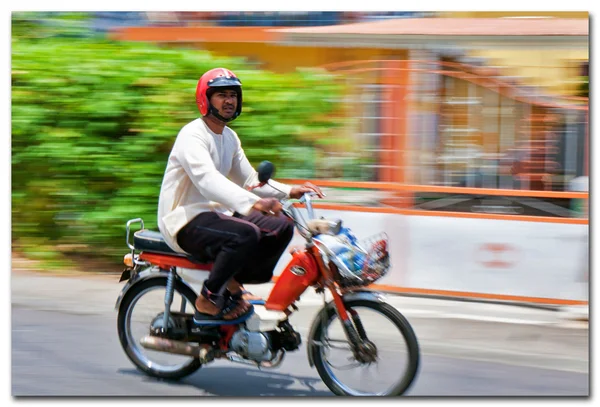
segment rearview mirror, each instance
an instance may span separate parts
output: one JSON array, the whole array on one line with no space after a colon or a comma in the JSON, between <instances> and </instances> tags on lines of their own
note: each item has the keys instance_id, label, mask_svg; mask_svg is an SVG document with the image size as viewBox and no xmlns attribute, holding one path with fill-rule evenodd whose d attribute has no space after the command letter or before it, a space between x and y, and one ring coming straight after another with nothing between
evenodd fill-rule
<instances>
[{"instance_id":1,"label":"rearview mirror","mask_svg":"<svg viewBox=\"0 0 600 407\"><path fill-rule=\"evenodd\" d=\"M266 183L271 179L274 174L275 170L275 168L274 164L268 161L264 161L259 164L257 171L258 173L258 178L260 183Z\"/></svg>"}]
</instances>

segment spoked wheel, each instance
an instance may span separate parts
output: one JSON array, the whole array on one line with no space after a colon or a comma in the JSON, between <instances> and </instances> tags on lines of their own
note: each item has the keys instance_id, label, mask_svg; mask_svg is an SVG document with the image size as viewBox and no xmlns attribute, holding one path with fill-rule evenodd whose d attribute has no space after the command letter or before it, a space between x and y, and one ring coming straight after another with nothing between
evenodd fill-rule
<instances>
[{"instance_id":1,"label":"spoked wheel","mask_svg":"<svg viewBox=\"0 0 600 407\"><path fill-rule=\"evenodd\" d=\"M345 301L346 310L353 316L353 324L361 337L359 350L353 350L345 334L342 324L333 306L323 309L315 321L316 326L309 343L309 349L320 377L331 391L338 395L365 396L393 396L403 394L411 385L417 373L419 364L419 351L417 339L408 321L393 307L385 303L366 300Z\"/></svg>"},{"instance_id":2,"label":"spoked wheel","mask_svg":"<svg viewBox=\"0 0 600 407\"><path fill-rule=\"evenodd\" d=\"M147 374L159 378L176 380L184 377L194 372L201 367L200 361L196 358L147 349L141 346L140 340L154 331L164 326L163 318L165 307L164 303L167 283L167 278L159 277L144 281L132 286L123 299L120 306L118 316L118 333L121 344L129 359L141 370ZM195 301L197 296L194 292L182 283L176 280L171 311L176 312L193 314ZM169 328L173 329L174 323L172 319L168 321Z\"/></svg>"}]
</instances>

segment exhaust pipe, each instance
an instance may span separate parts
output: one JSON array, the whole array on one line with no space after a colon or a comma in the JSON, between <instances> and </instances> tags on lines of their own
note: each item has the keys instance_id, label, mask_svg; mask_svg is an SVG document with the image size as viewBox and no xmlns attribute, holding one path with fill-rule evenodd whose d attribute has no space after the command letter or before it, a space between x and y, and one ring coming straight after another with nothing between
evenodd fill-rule
<instances>
[{"instance_id":1,"label":"exhaust pipe","mask_svg":"<svg viewBox=\"0 0 600 407\"><path fill-rule=\"evenodd\" d=\"M140 344L147 349L197 358L204 364L208 363L219 357L224 357L233 362L250 365L261 368L276 368L282 363L285 352L281 350L269 361L258 362L245 359L236 354L229 353L225 355L216 353L213 348L208 345L194 345L179 341L162 338L154 336L145 336L140 340Z\"/></svg>"},{"instance_id":2,"label":"exhaust pipe","mask_svg":"<svg viewBox=\"0 0 600 407\"><path fill-rule=\"evenodd\" d=\"M179 341L162 338L154 336L145 336L140 341L141 346L147 349L169 353L183 355L198 358L203 363L207 363L214 360L215 356L212 349L209 345L194 345Z\"/></svg>"}]
</instances>

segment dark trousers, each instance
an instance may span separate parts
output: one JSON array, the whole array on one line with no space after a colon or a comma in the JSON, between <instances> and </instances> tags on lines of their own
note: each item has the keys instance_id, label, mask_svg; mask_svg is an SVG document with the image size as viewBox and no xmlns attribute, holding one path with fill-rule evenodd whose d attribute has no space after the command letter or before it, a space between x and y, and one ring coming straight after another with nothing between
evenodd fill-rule
<instances>
[{"instance_id":1,"label":"dark trousers","mask_svg":"<svg viewBox=\"0 0 600 407\"><path fill-rule=\"evenodd\" d=\"M208 279L205 284L208 290L214 293L223 293L226 285L232 278L242 284L258 284L270 281L273 275L273 271L279 259L293 237L294 227L293 221L285 216L265 216L261 212L254 210L247 216L237 214L230 216L213 212L205 212L198 215L177 233L177 242L182 249L194 257L205 262L213 262L213 266Z\"/></svg>"}]
</instances>

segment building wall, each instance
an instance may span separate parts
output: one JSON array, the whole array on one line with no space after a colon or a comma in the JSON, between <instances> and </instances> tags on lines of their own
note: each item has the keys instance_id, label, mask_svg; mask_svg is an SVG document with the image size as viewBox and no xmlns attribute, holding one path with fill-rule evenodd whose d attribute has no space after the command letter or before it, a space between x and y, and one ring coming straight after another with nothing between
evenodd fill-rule
<instances>
[{"instance_id":1,"label":"building wall","mask_svg":"<svg viewBox=\"0 0 600 407\"><path fill-rule=\"evenodd\" d=\"M540 86L550 93L564 96L576 93L578 85L578 77L581 73L581 65L589 61L589 51L584 49L548 50L516 50L490 49L482 51L473 51L469 53L470 56L486 58L486 65L506 67L505 72L511 76L521 77L524 83L531 86ZM506 18L525 17L585 19L589 19L589 13L584 11L503 11L499 12L489 11L462 11L460 12L441 12L436 15L441 18Z\"/></svg>"},{"instance_id":2,"label":"building wall","mask_svg":"<svg viewBox=\"0 0 600 407\"><path fill-rule=\"evenodd\" d=\"M541 87L546 91L552 94L567 96L576 94L583 63L587 64L589 60L589 53L587 49L543 50L521 50L489 49L488 50L472 51L471 56L484 58L488 66L502 67L502 73L508 76L514 76L527 85Z\"/></svg>"},{"instance_id":3,"label":"building wall","mask_svg":"<svg viewBox=\"0 0 600 407\"><path fill-rule=\"evenodd\" d=\"M212 52L223 55L244 57L258 63L261 68L280 73L291 72L297 68L306 67L314 67L339 62L363 60L386 59L392 57L402 59L408 57L405 50L392 50L368 48L337 48L303 47L283 46L272 43L232 43L204 43L197 46Z\"/></svg>"},{"instance_id":4,"label":"building wall","mask_svg":"<svg viewBox=\"0 0 600 407\"><path fill-rule=\"evenodd\" d=\"M522 84L540 87L546 92L556 95L568 96L577 94L583 64L587 64L589 60L589 52L585 49L567 49L560 52L553 50L516 50L491 48L486 50L469 51L469 56L483 58L486 66L500 67L502 75L517 77ZM211 42L197 45L201 48L219 54L246 58L257 63L261 68L280 73L290 72L302 67L312 67L341 62L360 60L397 59L407 59L409 53L405 50L394 50L370 48L331 48L283 46L272 43L250 43L232 42L222 43Z\"/></svg>"},{"instance_id":5,"label":"building wall","mask_svg":"<svg viewBox=\"0 0 600 407\"><path fill-rule=\"evenodd\" d=\"M544 17L567 18L589 18L589 12L569 11L532 11L528 12L524 11L461 11L459 12L438 12L436 16L443 18L491 18L514 17Z\"/></svg>"}]
</instances>

